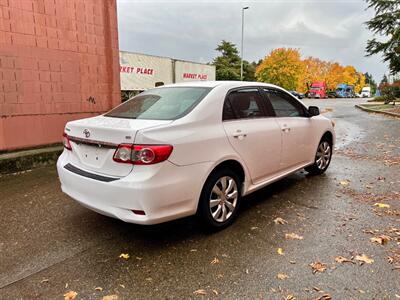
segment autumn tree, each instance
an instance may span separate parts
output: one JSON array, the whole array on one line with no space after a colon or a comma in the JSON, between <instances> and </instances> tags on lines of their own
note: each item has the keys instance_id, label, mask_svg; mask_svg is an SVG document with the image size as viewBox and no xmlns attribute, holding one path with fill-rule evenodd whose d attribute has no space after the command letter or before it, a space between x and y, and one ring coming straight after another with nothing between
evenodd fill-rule
<instances>
[{"instance_id":1,"label":"autumn tree","mask_svg":"<svg viewBox=\"0 0 400 300\"><path fill-rule=\"evenodd\" d=\"M296 90L300 76L303 72L304 65L301 60L299 51L297 49L287 48L278 48L270 52L256 69L256 76L257 80L262 82L266 82L278 85L288 90Z\"/></svg>"},{"instance_id":2,"label":"autumn tree","mask_svg":"<svg viewBox=\"0 0 400 300\"><path fill-rule=\"evenodd\" d=\"M368 8L373 8L375 11L375 16L370 21L366 22L368 28L375 34L379 34L379 39L375 38L367 42L366 52L368 56L380 53L382 53L384 61L389 63L389 68L392 74L400 73L400 0L365 0L368 4Z\"/></svg>"}]
</instances>

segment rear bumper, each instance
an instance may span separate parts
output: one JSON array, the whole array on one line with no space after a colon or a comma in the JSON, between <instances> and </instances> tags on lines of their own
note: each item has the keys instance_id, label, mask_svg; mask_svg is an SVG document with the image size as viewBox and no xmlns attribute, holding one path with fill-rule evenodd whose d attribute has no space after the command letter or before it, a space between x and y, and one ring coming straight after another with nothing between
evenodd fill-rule
<instances>
[{"instance_id":1,"label":"rear bumper","mask_svg":"<svg viewBox=\"0 0 400 300\"><path fill-rule=\"evenodd\" d=\"M110 182L101 181L83 176L67 170L64 166L70 163L68 159L69 153L65 150L58 159L57 166L62 191L86 207L101 214L116 218L127 222L139 224L155 224L195 214L202 186L212 163L204 163L187 166L177 166L167 161L162 163L149 166L135 166L129 175ZM146 215L139 215L132 212L132 210L143 210Z\"/></svg>"}]
</instances>

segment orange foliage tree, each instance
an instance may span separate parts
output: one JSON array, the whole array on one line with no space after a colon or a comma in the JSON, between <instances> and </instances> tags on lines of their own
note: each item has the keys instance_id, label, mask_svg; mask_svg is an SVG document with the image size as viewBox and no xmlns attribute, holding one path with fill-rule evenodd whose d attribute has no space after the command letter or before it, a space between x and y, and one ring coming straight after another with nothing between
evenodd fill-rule
<instances>
[{"instance_id":1,"label":"orange foliage tree","mask_svg":"<svg viewBox=\"0 0 400 300\"><path fill-rule=\"evenodd\" d=\"M279 48L272 51L264 59L261 63L256 69L256 77L258 81L272 83L280 86L286 89L291 90L296 90L300 76L304 73L304 65L301 60L300 53L297 49L287 48Z\"/></svg>"},{"instance_id":2,"label":"orange foliage tree","mask_svg":"<svg viewBox=\"0 0 400 300\"><path fill-rule=\"evenodd\" d=\"M316 81L325 81L329 90L335 90L338 84L343 83L355 86L355 92L360 92L365 84L365 76L359 72L352 66L343 66L336 62L330 62L312 57L308 57L302 60L298 49L286 48L278 48L270 52L256 69L256 77L258 81L275 84L289 90L296 90L303 93L308 91L312 83Z\"/></svg>"}]
</instances>

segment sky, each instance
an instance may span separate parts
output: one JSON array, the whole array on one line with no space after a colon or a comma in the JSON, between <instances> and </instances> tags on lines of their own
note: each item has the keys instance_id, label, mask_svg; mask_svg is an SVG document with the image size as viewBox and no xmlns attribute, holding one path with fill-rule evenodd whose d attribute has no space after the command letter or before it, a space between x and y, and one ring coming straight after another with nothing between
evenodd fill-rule
<instances>
[{"instance_id":1,"label":"sky","mask_svg":"<svg viewBox=\"0 0 400 300\"><path fill-rule=\"evenodd\" d=\"M374 36L363 24L374 16L374 11L368 8L364 0L269 0L237 1L221 0L217 1L201 0L197 1L185 0L117 0L117 4L120 50L142 53L200 62L210 62L219 54L215 49L222 39L232 42L240 49L241 35L241 7L250 6L245 12L244 25L244 44L243 59L250 61L257 61L263 58L273 49L281 47L299 48L302 57L313 56L324 60L338 62L343 65L354 65L358 71L372 73L376 82L380 82L383 74L388 72L387 67L380 56L365 57L366 41Z\"/></svg>"}]
</instances>

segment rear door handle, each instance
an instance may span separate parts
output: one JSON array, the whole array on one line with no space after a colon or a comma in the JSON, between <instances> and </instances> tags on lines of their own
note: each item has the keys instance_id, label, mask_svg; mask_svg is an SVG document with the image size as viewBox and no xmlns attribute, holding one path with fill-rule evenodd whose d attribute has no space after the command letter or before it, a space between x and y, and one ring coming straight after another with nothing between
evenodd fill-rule
<instances>
[{"instance_id":1,"label":"rear door handle","mask_svg":"<svg viewBox=\"0 0 400 300\"><path fill-rule=\"evenodd\" d=\"M281 129L283 130L281 131L286 132L290 132L291 129L288 127L286 127Z\"/></svg>"},{"instance_id":2,"label":"rear door handle","mask_svg":"<svg viewBox=\"0 0 400 300\"><path fill-rule=\"evenodd\" d=\"M235 131L237 132L233 134L234 139L235 138L242 139L246 137L248 135L244 133L239 129Z\"/></svg>"},{"instance_id":3,"label":"rear door handle","mask_svg":"<svg viewBox=\"0 0 400 300\"><path fill-rule=\"evenodd\" d=\"M234 134L233 137L235 138L242 139L246 137L248 135L246 134Z\"/></svg>"}]
</instances>

